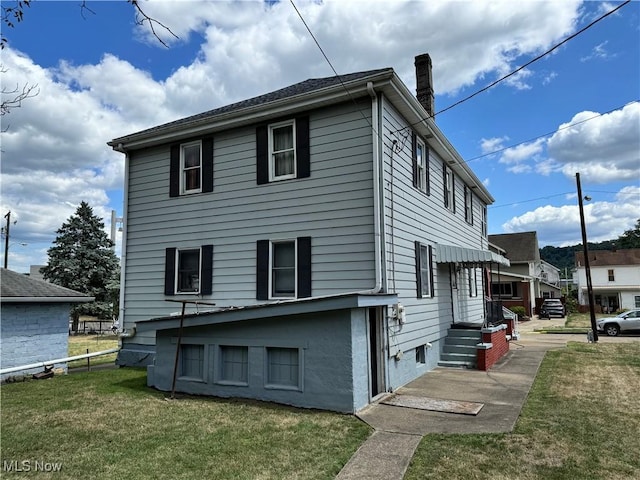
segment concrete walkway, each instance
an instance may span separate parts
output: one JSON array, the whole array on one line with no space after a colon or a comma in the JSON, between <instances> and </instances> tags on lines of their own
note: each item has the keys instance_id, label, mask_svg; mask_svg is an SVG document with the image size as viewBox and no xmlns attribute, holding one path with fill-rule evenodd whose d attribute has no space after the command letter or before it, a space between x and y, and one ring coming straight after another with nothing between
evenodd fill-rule
<instances>
[{"instance_id":1,"label":"concrete walkway","mask_svg":"<svg viewBox=\"0 0 640 480\"><path fill-rule=\"evenodd\" d=\"M488 371L458 369L438 367L396 391L393 395L407 395L440 399L484 403L483 409L475 416L428 411L376 403L370 405L358 413L358 417L373 427L376 431L362 445L338 475L337 479L354 479L385 480L402 479L413 455L423 435L430 433L454 433L463 434L512 432L546 352L551 349L563 348L568 341L587 342L586 335L540 334L534 330L564 325L564 319L540 320L534 319L520 324L521 338L511 343L509 353ZM639 338L600 337L600 341L637 341Z\"/></svg>"}]
</instances>

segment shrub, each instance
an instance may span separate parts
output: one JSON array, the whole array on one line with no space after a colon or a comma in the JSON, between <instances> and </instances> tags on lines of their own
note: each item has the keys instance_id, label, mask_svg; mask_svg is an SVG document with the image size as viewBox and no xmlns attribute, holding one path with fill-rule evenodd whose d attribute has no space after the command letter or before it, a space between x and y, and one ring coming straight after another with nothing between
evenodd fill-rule
<instances>
[{"instance_id":1,"label":"shrub","mask_svg":"<svg viewBox=\"0 0 640 480\"><path fill-rule=\"evenodd\" d=\"M526 316L526 312L524 307L522 306L512 306L514 307L510 307L509 309L520 317L522 317Z\"/></svg>"}]
</instances>

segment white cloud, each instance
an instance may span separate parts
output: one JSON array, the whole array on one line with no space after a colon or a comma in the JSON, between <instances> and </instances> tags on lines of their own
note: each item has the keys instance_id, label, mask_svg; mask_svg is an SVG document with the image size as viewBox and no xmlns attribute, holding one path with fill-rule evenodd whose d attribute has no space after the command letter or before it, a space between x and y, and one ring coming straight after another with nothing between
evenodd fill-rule
<instances>
[{"instance_id":1,"label":"white cloud","mask_svg":"<svg viewBox=\"0 0 640 480\"><path fill-rule=\"evenodd\" d=\"M597 112L584 111L577 114L567 124L562 124L548 142L548 151L551 158L560 164L559 168L567 177L574 176L578 171L586 180L597 183L606 183L618 180L637 180L640 167L640 102L633 102L618 110L599 116Z\"/></svg>"},{"instance_id":2,"label":"white cloud","mask_svg":"<svg viewBox=\"0 0 640 480\"><path fill-rule=\"evenodd\" d=\"M481 150L483 154L490 154L495 152L504 148L504 142L508 141L510 137L504 136L502 137L496 137L487 139L483 138L481 140Z\"/></svg>"},{"instance_id":3,"label":"white cloud","mask_svg":"<svg viewBox=\"0 0 640 480\"><path fill-rule=\"evenodd\" d=\"M537 158L543 151L546 140L543 138L527 143L523 143L507 149L503 151L500 158L500 162L506 164L519 164L525 161Z\"/></svg>"},{"instance_id":4,"label":"white cloud","mask_svg":"<svg viewBox=\"0 0 640 480\"><path fill-rule=\"evenodd\" d=\"M615 55L610 55L606 48L608 41L604 41L593 48L590 54L581 58L579 61L584 62L595 59L600 59L605 60L610 58Z\"/></svg>"},{"instance_id":5,"label":"white cloud","mask_svg":"<svg viewBox=\"0 0 640 480\"><path fill-rule=\"evenodd\" d=\"M187 59L166 78L154 79L144 65L138 67L109 53L109 39L91 39L91 44L104 41L102 59L93 65L63 62L51 69L42 68L29 57L8 47L3 50L3 85L22 84L25 79L40 86L40 94L3 118L3 127L11 126L2 136L2 206L22 215L15 233L33 241L52 241L56 231L82 199L88 201L98 213L108 215L110 208L107 193L122 187L124 158L104 144L113 138L260 94L312 77L331 76L332 72L289 2L223 2L219 1L175 2L144 1L144 12L168 25L184 42L204 38L196 59ZM298 8L339 74L392 66L412 91L415 87L413 56L428 51L433 59L434 87L438 94L452 93L471 86L488 83L518 65L522 58L540 53L574 30L581 4L579 0L556 2L399 2L330 1L320 2L299 2ZM527 88L532 78L528 70L511 82L512 88ZM148 26L134 28L134 35L149 35ZM60 58L73 59L73 52L60 52ZM41 263L42 248L31 263ZM147 41L163 49L153 37Z\"/></svg>"},{"instance_id":6,"label":"white cloud","mask_svg":"<svg viewBox=\"0 0 640 480\"><path fill-rule=\"evenodd\" d=\"M577 202L573 205L551 206L543 206L511 219L502 225L503 231L507 233L530 231L537 231L540 247L551 244L558 246L576 245L582 242L581 236L579 208ZM584 203L585 224L587 229L588 241L595 242L615 239L625 231L633 228L638 218L638 207L640 203L640 187L631 186L620 189L614 201L593 201Z\"/></svg>"}]
</instances>

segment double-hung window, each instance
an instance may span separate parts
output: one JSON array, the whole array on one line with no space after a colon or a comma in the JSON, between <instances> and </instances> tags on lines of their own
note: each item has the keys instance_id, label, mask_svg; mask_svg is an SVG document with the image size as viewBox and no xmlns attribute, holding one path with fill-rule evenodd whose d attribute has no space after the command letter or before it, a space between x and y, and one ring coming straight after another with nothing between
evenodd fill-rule
<instances>
[{"instance_id":1,"label":"double-hung window","mask_svg":"<svg viewBox=\"0 0 640 480\"><path fill-rule=\"evenodd\" d=\"M270 294L271 298L296 298L296 244L295 240L287 241L271 242L271 281Z\"/></svg>"},{"instance_id":2,"label":"double-hung window","mask_svg":"<svg viewBox=\"0 0 640 480\"><path fill-rule=\"evenodd\" d=\"M483 205L482 210L482 220L481 229L482 235L483 237L487 237L487 207Z\"/></svg>"},{"instance_id":3,"label":"double-hung window","mask_svg":"<svg viewBox=\"0 0 640 480\"><path fill-rule=\"evenodd\" d=\"M466 222L473 225L473 196L472 189L465 185L464 190L464 196L465 218Z\"/></svg>"},{"instance_id":4,"label":"double-hung window","mask_svg":"<svg viewBox=\"0 0 640 480\"><path fill-rule=\"evenodd\" d=\"M186 294L190 294L207 295L212 293L212 267L213 245L204 245L200 247L178 248L167 248L165 255L165 295Z\"/></svg>"},{"instance_id":5,"label":"double-hung window","mask_svg":"<svg viewBox=\"0 0 640 480\"><path fill-rule=\"evenodd\" d=\"M202 168L201 141L181 145L180 149L181 187L181 194L197 193L201 192L202 174Z\"/></svg>"},{"instance_id":6,"label":"double-hung window","mask_svg":"<svg viewBox=\"0 0 640 480\"><path fill-rule=\"evenodd\" d=\"M412 135L412 144L413 182L413 186L417 189L428 195L430 194L429 163L429 153L428 148L425 143L414 132Z\"/></svg>"},{"instance_id":7,"label":"double-hung window","mask_svg":"<svg viewBox=\"0 0 640 480\"><path fill-rule=\"evenodd\" d=\"M434 294L432 261L432 247L416 241L415 246L416 274L416 282L417 298L423 298L432 297Z\"/></svg>"},{"instance_id":8,"label":"double-hung window","mask_svg":"<svg viewBox=\"0 0 640 480\"><path fill-rule=\"evenodd\" d=\"M612 269L608 269L608 280L609 282L613 282L615 281L615 277L614 270Z\"/></svg>"},{"instance_id":9,"label":"double-hung window","mask_svg":"<svg viewBox=\"0 0 640 480\"><path fill-rule=\"evenodd\" d=\"M311 296L311 237L299 237L295 239L271 240L258 240L257 245L257 271L256 298L260 300L291 298L305 298Z\"/></svg>"},{"instance_id":10,"label":"double-hung window","mask_svg":"<svg viewBox=\"0 0 640 480\"><path fill-rule=\"evenodd\" d=\"M170 197L213 192L213 136L187 140L183 143L170 145L169 192Z\"/></svg>"},{"instance_id":11,"label":"double-hung window","mask_svg":"<svg viewBox=\"0 0 640 480\"><path fill-rule=\"evenodd\" d=\"M470 268L468 269L469 291L469 296L472 297L477 297L477 282L476 269L474 268Z\"/></svg>"},{"instance_id":12,"label":"double-hung window","mask_svg":"<svg viewBox=\"0 0 640 480\"><path fill-rule=\"evenodd\" d=\"M275 124L269 126L269 165L270 181L282 180L296 177L296 147L295 120L291 120L286 122Z\"/></svg>"},{"instance_id":13,"label":"double-hung window","mask_svg":"<svg viewBox=\"0 0 640 480\"><path fill-rule=\"evenodd\" d=\"M454 180L454 175L452 169L446 165L444 165L443 170L444 197L444 206L455 213L455 203Z\"/></svg>"},{"instance_id":14,"label":"double-hung window","mask_svg":"<svg viewBox=\"0 0 640 480\"><path fill-rule=\"evenodd\" d=\"M308 115L274 122L270 124L263 124L256 127L256 162L257 184L261 185L284 180L305 178L310 176L310 158L309 119Z\"/></svg>"}]
</instances>

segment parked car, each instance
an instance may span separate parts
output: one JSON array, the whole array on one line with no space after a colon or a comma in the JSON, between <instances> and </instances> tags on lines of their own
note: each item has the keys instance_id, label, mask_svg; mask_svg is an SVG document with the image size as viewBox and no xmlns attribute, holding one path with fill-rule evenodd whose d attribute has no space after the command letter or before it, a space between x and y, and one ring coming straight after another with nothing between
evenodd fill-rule
<instances>
[{"instance_id":1,"label":"parked car","mask_svg":"<svg viewBox=\"0 0 640 480\"><path fill-rule=\"evenodd\" d=\"M540 308L539 314L539 318L547 318L550 320L551 316L565 317L565 308L563 304L560 299L545 299L542 304Z\"/></svg>"},{"instance_id":2,"label":"parked car","mask_svg":"<svg viewBox=\"0 0 640 480\"><path fill-rule=\"evenodd\" d=\"M609 317L598 319L596 323L598 331L601 331L605 333L609 336L617 336L620 332L627 331L631 331L635 330L640 331L640 309L634 309L624 312L623 312L614 317Z\"/></svg>"}]
</instances>

